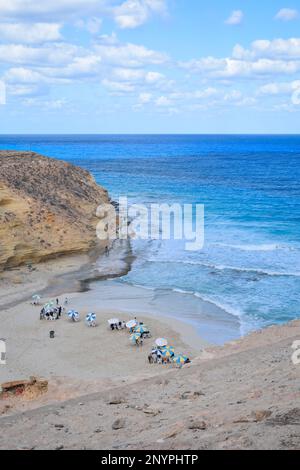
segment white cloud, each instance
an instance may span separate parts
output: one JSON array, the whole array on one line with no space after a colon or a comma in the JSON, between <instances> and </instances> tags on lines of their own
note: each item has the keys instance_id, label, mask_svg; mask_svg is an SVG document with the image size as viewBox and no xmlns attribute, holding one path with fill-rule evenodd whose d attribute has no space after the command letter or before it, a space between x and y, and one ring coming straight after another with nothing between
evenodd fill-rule
<instances>
[{"instance_id":1,"label":"white cloud","mask_svg":"<svg viewBox=\"0 0 300 470\"><path fill-rule=\"evenodd\" d=\"M10 83L37 83L43 80L43 76L38 72L33 70L21 67L17 67L19 68L12 68L7 71L4 75L4 80Z\"/></svg>"},{"instance_id":2,"label":"white cloud","mask_svg":"<svg viewBox=\"0 0 300 470\"><path fill-rule=\"evenodd\" d=\"M113 17L118 26L122 28L134 28L143 24L151 18L153 14L162 14L166 12L167 8L167 0L64 0L44 0L39 2L35 0L0 0L0 16L4 21L9 20L23 20L31 22L60 22L62 19L83 22L92 32L99 27L95 22L91 23L85 20L87 18L96 17L99 22L102 16Z\"/></svg>"},{"instance_id":3,"label":"white cloud","mask_svg":"<svg viewBox=\"0 0 300 470\"><path fill-rule=\"evenodd\" d=\"M59 110L63 108L67 103L68 102L64 99L46 100L41 100L38 98L27 98L23 100L23 104L26 106L31 107L38 107L39 109L43 108L47 110Z\"/></svg>"},{"instance_id":4,"label":"white cloud","mask_svg":"<svg viewBox=\"0 0 300 470\"><path fill-rule=\"evenodd\" d=\"M60 32L61 24L53 23L37 23L30 25L23 23L0 23L0 39L2 39L14 42L20 42L29 44L32 43L40 43L52 41L56 41L62 39Z\"/></svg>"},{"instance_id":5,"label":"white cloud","mask_svg":"<svg viewBox=\"0 0 300 470\"><path fill-rule=\"evenodd\" d=\"M0 17L3 19L23 19L30 20L31 22L44 20L51 21L68 17L79 17L86 16L97 10L103 11L106 3L108 3L104 0L44 0L39 2L35 0L0 0Z\"/></svg>"},{"instance_id":6,"label":"white cloud","mask_svg":"<svg viewBox=\"0 0 300 470\"><path fill-rule=\"evenodd\" d=\"M102 27L103 20L101 18L93 17L85 20L81 19L76 22L75 25L78 28L87 30L90 34L94 35L99 33Z\"/></svg>"},{"instance_id":7,"label":"white cloud","mask_svg":"<svg viewBox=\"0 0 300 470\"><path fill-rule=\"evenodd\" d=\"M262 86L258 89L258 95L266 95L273 96L289 94L294 91L300 88L300 80L294 80L296 81L288 82L276 82L268 83Z\"/></svg>"},{"instance_id":8,"label":"white cloud","mask_svg":"<svg viewBox=\"0 0 300 470\"><path fill-rule=\"evenodd\" d=\"M106 88L113 93L122 93L120 94L126 93L130 93L134 91L135 89L134 85L130 83L114 81L107 79L103 79L102 81L102 85Z\"/></svg>"},{"instance_id":9,"label":"white cloud","mask_svg":"<svg viewBox=\"0 0 300 470\"><path fill-rule=\"evenodd\" d=\"M157 98L155 102L156 106L161 107L168 107L172 106L172 102L168 97L164 96L159 96L161 97Z\"/></svg>"},{"instance_id":10,"label":"white cloud","mask_svg":"<svg viewBox=\"0 0 300 470\"><path fill-rule=\"evenodd\" d=\"M140 93L139 98L139 103L143 105L148 103L150 102L152 98L152 94L150 93Z\"/></svg>"},{"instance_id":11,"label":"white cloud","mask_svg":"<svg viewBox=\"0 0 300 470\"><path fill-rule=\"evenodd\" d=\"M4 81L0 80L0 105L5 105L6 103L6 85Z\"/></svg>"},{"instance_id":12,"label":"white cloud","mask_svg":"<svg viewBox=\"0 0 300 470\"><path fill-rule=\"evenodd\" d=\"M279 38L272 40L257 40L252 43L250 49L245 49L241 46L237 45L234 47L232 56L236 59L242 59L249 60L262 57L266 58L277 59L285 59L285 60L293 58L296 59L300 59L300 38L295 38L283 39Z\"/></svg>"},{"instance_id":13,"label":"white cloud","mask_svg":"<svg viewBox=\"0 0 300 470\"><path fill-rule=\"evenodd\" d=\"M0 61L11 64L33 65L42 66L48 65L55 66L64 66L74 59L74 57L80 54L81 48L72 44L64 43L55 43L50 45L46 45L39 47L34 47L25 45L17 44L0 45Z\"/></svg>"},{"instance_id":14,"label":"white cloud","mask_svg":"<svg viewBox=\"0 0 300 470\"><path fill-rule=\"evenodd\" d=\"M139 67L150 64L160 65L166 63L169 59L165 54L149 49L143 46L130 43L123 44L118 42L115 37L103 37L101 42L94 45L95 51L109 64L121 66L129 68L130 67Z\"/></svg>"},{"instance_id":15,"label":"white cloud","mask_svg":"<svg viewBox=\"0 0 300 470\"><path fill-rule=\"evenodd\" d=\"M238 25L242 23L244 16L243 12L240 10L234 10L229 17L225 22L228 25Z\"/></svg>"},{"instance_id":16,"label":"white cloud","mask_svg":"<svg viewBox=\"0 0 300 470\"><path fill-rule=\"evenodd\" d=\"M125 0L121 5L114 8L113 10L114 18L119 27L124 29L127 28L135 28L145 23L150 18L153 13L165 13L166 9L166 0Z\"/></svg>"},{"instance_id":17,"label":"white cloud","mask_svg":"<svg viewBox=\"0 0 300 470\"><path fill-rule=\"evenodd\" d=\"M201 74L211 78L225 79L242 78L250 78L254 77L261 78L265 76L297 74L300 70L300 38L289 38L291 39L259 40L252 43L250 49L245 49L240 45L236 45L233 50L232 56L223 58L207 57L192 60L181 64L181 66L193 72Z\"/></svg>"},{"instance_id":18,"label":"white cloud","mask_svg":"<svg viewBox=\"0 0 300 470\"><path fill-rule=\"evenodd\" d=\"M291 21L297 19L299 16L299 12L295 9L285 8L283 8L276 14L275 19L285 21Z\"/></svg>"}]
</instances>

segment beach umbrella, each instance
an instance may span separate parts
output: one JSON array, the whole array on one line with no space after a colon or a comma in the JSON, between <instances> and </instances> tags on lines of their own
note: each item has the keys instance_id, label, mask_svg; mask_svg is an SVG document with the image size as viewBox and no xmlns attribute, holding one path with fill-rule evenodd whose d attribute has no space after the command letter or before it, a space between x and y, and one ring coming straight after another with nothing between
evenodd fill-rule
<instances>
[{"instance_id":1,"label":"beach umbrella","mask_svg":"<svg viewBox=\"0 0 300 470\"><path fill-rule=\"evenodd\" d=\"M108 320L108 324L111 325L119 324L120 322L120 320L116 318Z\"/></svg>"},{"instance_id":2,"label":"beach umbrella","mask_svg":"<svg viewBox=\"0 0 300 470\"><path fill-rule=\"evenodd\" d=\"M35 300L41 300L41 297L38 295L36 294L32 296L32 299Z\"/></svg>"},{"instance_id":3,"label":"beach umbrella","mask_svg":"<svg viewBox=\"0 0 300 470\"><path fill-rule=\"evenodd\" d=\"M75 320L79 318L79 313L74 310L70 310L68 313L68 317L73 320Z\"/></svg>"},{"instance_id":4,"label":"beach umbrella","mask_svg":"<svg viewBox=\"0 0 300 470\"><path fill-rule=\"evenodd\" d=\"M187 359L188 359L187 356L179 355L173 357L173 361L174 363L179 365L183 365L185 364Z\"/></svg>"},{"instance_id":5,"label":"beach umbrella","mask_svg":"<svg viewBox=\"0 0 300 470\"><path fill-rule=\"evenodd\" d=\"M174 356L175 355L168 350L166 349L161 349L161 353L162 357L166 358L170 358Z\"/></svg>"},{"instance_id":6,"label":"beach umbrella","mask_svg":"<svg viewBox=\"0 0 300 470\"><path fill-rule=\"evenodd\" d=\"M96 318L96 314L92 313L90 313L86 316L86 320L88 323L92 323L95 322L97 317Z\"/></svg>"},{"instance_id":7,"label":"beach umbrella","mask_svg":"<svg viewBox=\"0 0 300 470\"><path fill-rule=\"evenodd\" d=\"M135 333L130 336L130 340L133 344L137 344L136 343L139 338L141 338L141 334L137 333Z\"/></svg>"},{"instance_id":8,"label":"beach umbrella","mask_svg":"<svg viewBox=\"0 0 300 470\"><path fill-rule=\"evenodd\" d=\"M135 328L137 325L137 321L135 320L130 320L130 321L126 323L126 327L129 329Z\"/></svg>"},{"instance_id":9,"label":"beach umbrella","mask_svg":"<svg viewBox=\"0 0 300 470\"><path fill-rule=\"evenodd\" d=\"M134 328L134 333L140 333L141 335L147 333L149 333L149 328L145 325L141 325Z\"/></svg>"},{"instance_id":10,"label":"beach umbrella","mask_svg":"<svg viewBox=\"0 0 300 470\"><path fill-rule=\"evenodd\" d=\"M46 303L43 308L46 310L48 310L52 308L54 304L54 301L50 301Z\"/></svg>"},{"instance_id":11,"label":"beach umbrella","mask_svg":"<svg viewBox=\"0 0 300 470\"><path fill-rule=\"evenodd\" d=\"M155 343L156 345L160 347L164 347L168 345L168 341L166 339L162 338L158 338Z\"/></svg>"},{"instance_id":12,"label":"beach umbrella","mask_svg":"<svg viewBox=\"0 0 300 470\"><path fill-rule=\"evenodd\" d=\"M173 357L175 354L175 348L172 346L166 346L162 348L161 349L162 353L167 352L171 355L167 357Z\"/></svg>"}]
</instances>

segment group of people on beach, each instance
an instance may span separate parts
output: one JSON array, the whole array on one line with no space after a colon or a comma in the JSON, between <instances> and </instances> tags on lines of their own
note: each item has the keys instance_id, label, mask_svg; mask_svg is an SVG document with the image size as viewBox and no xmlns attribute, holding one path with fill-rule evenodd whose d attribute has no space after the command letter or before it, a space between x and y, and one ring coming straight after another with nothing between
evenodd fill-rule
<instances>
[{"instance_id":1,"label":"group of people on beach","mask_svg":"<svg viewBox=\"0 0 300 470\"><path fill-rule=\"evenodd\" d=\"M55 302L55 305L44 305L40 311L40 320L59 320L64 312L65 312L67 304L68 304L68 300L69 299L65 298L64 303L64 305L61 304L58 298L57 298ZM39 305L36 302L35 305Z\"/></svg>"},{"instance_id":2,"label":"group of people on beach","mask_svg":"<svg viewBox=\"0 0 300 470\"><path fill-rule=\"evenodd\" d=\"M150 330L146 325L135 317L134 319L127 322L117 319L108 320L110 331L117 331L126 330L130 335L130 343L139 347L143 346L145 340L152 337ZM174 346L168 346L168 341L162 338L161 338L156 341L148 357L149 364L169 364L174 363L179 365L180 367L191 362L189 358L181 354L176 356ZM69 302L66 297L63 303L57 298L55 301L53 300L44 305L40 312L40 320L59 320L64 312L66 314L66 308ZM89 326L96 326L96 314L91 313L86 316L86 321ZM79 313L72 309L67 315L74 321L79 321L80 317ZM39 305L38 296L33 296L36 300L31 304L35 305ZM52 331L50 333L50 337L54 338L56 332Z\"/></svg>"}]
</instances>

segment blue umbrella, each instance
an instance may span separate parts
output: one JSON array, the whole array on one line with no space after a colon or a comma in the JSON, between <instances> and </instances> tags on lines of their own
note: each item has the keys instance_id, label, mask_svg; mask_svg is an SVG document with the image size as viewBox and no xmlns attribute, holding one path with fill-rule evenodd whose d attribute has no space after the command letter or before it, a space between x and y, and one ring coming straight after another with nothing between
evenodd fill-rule
<instances>
[{"instance_id":1,"label":"blue umbrella","mask_svg":"<svg viewBox=\"0 0 300 470\"><path fill-rule=\"evenodd\" d=\"M96 318L96 314L92 313L89 313L86 317L86 321L89 323L95 322L97 317Z\"/></svg>"},{"instance_id":2,"label":"blue umbrella","mask_svg":"<svg viewBox=\"0 0 300 470\"><path fill-rule=\"evenodd\" d=\"M69 318L73 320L75 320L79 318L79 313L74 310L70 310L68 313Z\"/></svg>"}]
</instances>

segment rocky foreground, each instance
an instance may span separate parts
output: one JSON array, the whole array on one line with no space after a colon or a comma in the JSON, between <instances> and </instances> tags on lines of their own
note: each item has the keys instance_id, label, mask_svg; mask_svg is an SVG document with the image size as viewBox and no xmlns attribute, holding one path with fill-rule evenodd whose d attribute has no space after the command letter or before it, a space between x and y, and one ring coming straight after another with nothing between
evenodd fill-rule
<instances>
[{"instance_id":1,"label":"rocky foreground","mask_svg":"<svg viewBox=\"0 0 300 470\"><path fill-rule=\"evenodd\" d=\"M73 165L55 159L47 158L32 152L0 151L0 269L10 268L26 263L34 263L61 255L87 252L100 244L96 236L96 226L99 220L96 216L96 210L99 204L105 204L109 202L107 191L97 185L93 177L86 171Z\"/></svg>"},{"instance_id":2,"label":"rocky foreground","mask_svg":"<svg viewBox=\"0 0 300 470\"><path fill-rule=\"evenodd\" d=\"M252 335L245 339L226 346L209 350L187 367L180 370L166 368L165 374L145 379L113 389L19 414L0 418L0 448L19 449L160 449L164 450L181 449L300 449L300 366L294 365L291 359L293 342L300 339L300 321L285 326L272 328Z\"/></svg>"}]
</instances>

